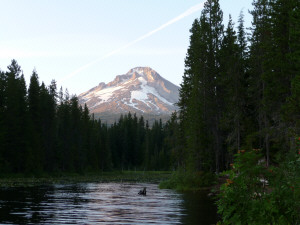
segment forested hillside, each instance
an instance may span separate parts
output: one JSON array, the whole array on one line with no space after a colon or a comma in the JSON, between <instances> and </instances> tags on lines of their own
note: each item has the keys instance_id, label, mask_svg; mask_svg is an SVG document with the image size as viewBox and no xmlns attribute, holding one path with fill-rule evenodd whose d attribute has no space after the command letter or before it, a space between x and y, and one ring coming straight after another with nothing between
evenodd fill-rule
<instances>
[{"instance_id":1,"label":"forested hillside","mask_svg":"<svg viewBox=\"0 0 300 225\"><path fill-rule=\"evenodd\" d=\"M15 173L70 172L101 171L114 169L123 170L137 169L144 170L167 170L171 168L171 150L174 146L173 133L176 128L176 119L173 115L173 119L163 125L161 121L157 121L150 127L143 117L129 114L123 116L111 126L104 124L90 116L87 107L82 108L79 104L76 96L70 96L67 90L63 93L62 88L57 92L56 82L52 81L50 85L40 84L37 72L33 71L27 90L21 67L13 60L7 72L1 71L0 84L0 173Z\"/></svg>"}]
</instances>

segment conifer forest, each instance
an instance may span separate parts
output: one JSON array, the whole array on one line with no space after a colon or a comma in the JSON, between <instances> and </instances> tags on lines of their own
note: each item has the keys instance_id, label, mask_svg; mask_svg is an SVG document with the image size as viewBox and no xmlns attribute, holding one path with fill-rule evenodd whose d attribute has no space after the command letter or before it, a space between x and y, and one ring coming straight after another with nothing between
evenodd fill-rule
<instances>
[{"instance_id":1,"label":"conifer forest","mask_svg":"<svg viewBox=\"0 0 300 225\"><path fill-rule=\"evenodd\" d=\"M200 17L195 20L191 27L190 45L187 51L185 66L178 105L179 111L173 113L171 119L165 124L158 120L151 126L142 118L130 113L124 115L111 126L93 118L86 106L80 106L76 96L69 95L68 91L58 90L54 80L48 86L40 82L37 71L32 72L30 83L26 85L21 67L14 59L5 71L1 70L0 75L0 171L9 173L67 171L90 171L119 169L166 170L182 168L186 170L219 172L228 169L233 160L233 156L239 149L261 149L268 166L289 152L296 151L297 141L300 131L300 12L298 0L257 0L253 1L254 9L250 12L253 17L252 27L244 28L244 15L242 11L236 25L230 17L228 24L224 26L222 11L218 0L207 0Z\"/></svg>"},{"instance_id":2,"label":"conifer forest","mask_svg":"<svg viewBox=\"0 0 300 225\"><path fill-rule=\"evenodd\" d=\"M123 116L112 125L102 124L100 119L94 120L87 107L80 107L77 96L70 96L67 91L57 90L55 80L48 86L39 82L37 71L33 72L27 89L21 67L13 59L6 72L1 72L0 87L1 91L0 104L0 169L2 173L16 173L71 172L105 171L114 169L123 170L168 170L171 166L171 155L173 132L176 128L176 122L174 118L164 125L158 120L150 128L148 121L144 121L143 117L138 117L134 114L129 113Z\"/></svg>"},{"instance_id":3,"label":"conifer forest","mask_svg":"<svg viewBox=\"0 0 300 225\"><path fill-rule=\"evenodd\" d=\"M260 149L265 158L267 166L289 152L295 152L300 131L300 4L299 0L253 0L254 9L250 12L253 18L252 27L244 28L244 15L242 11L236 25L230 17L227 25L223 25L223 13L217 0L208 0L205 5L200 17L195 20L191 28L190 44L185 61L185 71L181 85L179 105L180 149L184 157L181 163L192 170L206 170L218 172L228 168L233 159L233 154L242 149Z\"/></svg>"}]
</instances>

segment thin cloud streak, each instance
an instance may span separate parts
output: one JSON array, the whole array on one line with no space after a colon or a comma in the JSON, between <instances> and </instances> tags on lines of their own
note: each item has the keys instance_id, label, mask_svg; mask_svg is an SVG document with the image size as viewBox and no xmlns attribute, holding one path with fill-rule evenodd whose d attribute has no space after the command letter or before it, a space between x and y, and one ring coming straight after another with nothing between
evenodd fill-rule
<instances>
[{"instance_id":1,"label":"thin cloud streak","mask_svg":"<svg viewBox=\"0 0 300 225\"><path fill-rule=\"evenodd\" d=\"M77 74L97 63L131 46L149 37L158 32L175 23L192 14L199 11L203 8L204 3L203 2L201 3L196 5L190 8L183 13L164 24L154 30L149 32L146 34L127 44L103 56L94 60L87 64L74 71L61 79L59 82L63 82L73 77Z\"/></svg>"}]
</instances>

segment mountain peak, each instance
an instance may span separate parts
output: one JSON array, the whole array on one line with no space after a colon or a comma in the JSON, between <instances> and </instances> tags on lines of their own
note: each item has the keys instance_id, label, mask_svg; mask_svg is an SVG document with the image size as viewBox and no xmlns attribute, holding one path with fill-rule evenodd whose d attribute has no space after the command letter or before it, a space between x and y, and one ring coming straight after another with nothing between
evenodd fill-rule
<instances>
[{"instance_id":1,"label":"mountain peak","mask_svg":"<svg viewBox=\"0 0 300 225\"><path fill-rule=\"evenodd\" d=\"M145 78L148 82L154 82L158 80L159 79L161 79L161 77L156 71L149 67L136 67L132 69L126 74L129 74L133 73L138 74Z\"/></svg>"},{"instance_id":2,"label":"mountain peak","mask_svg":"<svg viewBox=\"0 0 300 225\"><path fill-rule=\"evenodd\" d=\"M119 113L135 112L139 114L170 114L177 108L174 104L178 101L179 91L179 87L173 84L160 76L156 71L149 67L136 67L131 69L125 74L116 76L114 80L106 84L102 82L97 86L79 95L79 100L81 104L87 104L91 113L101 113L105 112L121 114Z\"/></svg>"}]
</instances>

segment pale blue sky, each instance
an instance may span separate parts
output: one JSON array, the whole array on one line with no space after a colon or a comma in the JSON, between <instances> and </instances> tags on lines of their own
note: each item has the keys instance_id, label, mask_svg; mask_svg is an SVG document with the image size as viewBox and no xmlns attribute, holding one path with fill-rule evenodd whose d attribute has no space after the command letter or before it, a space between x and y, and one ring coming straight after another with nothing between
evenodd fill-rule
<instances>
[{"instance_id":1,"label":"pale blue sky","mask_svg":"<svg viewBox=\"0 0 300 225\"><path fill-rule=\"evenodd\" d=\"M190 29L194 19L199 17L201 10L197 7L198 11L191 13L185 11L205 1L193 0L25 0L0 0L0 69L6 71L6 67L10 64L11 59L16 59L23 69L27 84L35 67L41 80L48 85L52 79L58 80L58 85L68 89L71 94L79 94L95 86L101 82L109 82L117 75L126 73L132 68L138 66L149 66L154 69L164 77L177 85L181 84L184 67L184 60L189 43ZM247 27L251 26L251 17L248 13L248 9L252 9L251 0L220 0L221 7L224 13L224 23L227 24L229 12L237 24L239 12L243 9ZM184 13L185 17L179 18Z\"/></svg>"}]
</instances>

